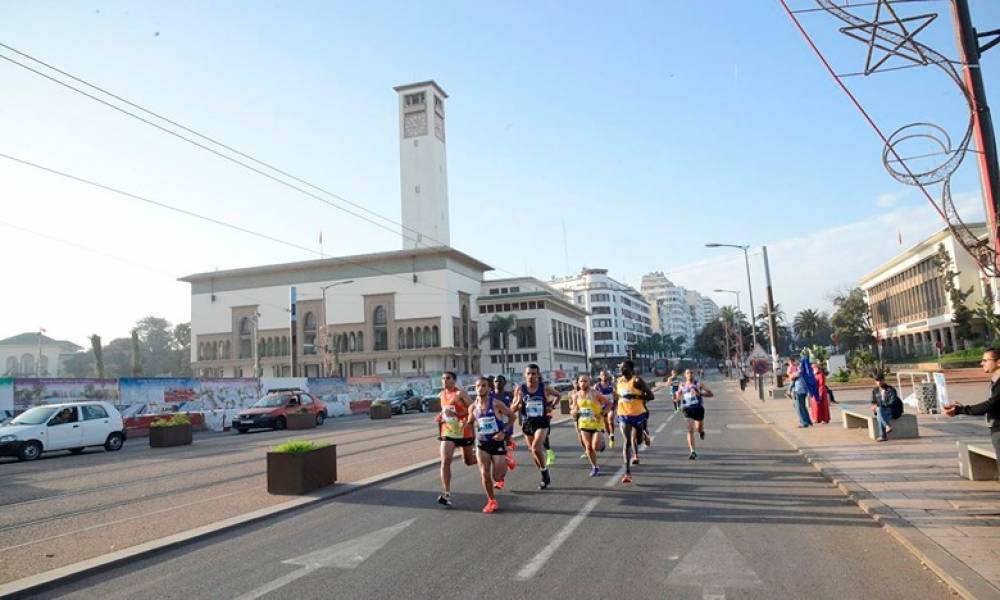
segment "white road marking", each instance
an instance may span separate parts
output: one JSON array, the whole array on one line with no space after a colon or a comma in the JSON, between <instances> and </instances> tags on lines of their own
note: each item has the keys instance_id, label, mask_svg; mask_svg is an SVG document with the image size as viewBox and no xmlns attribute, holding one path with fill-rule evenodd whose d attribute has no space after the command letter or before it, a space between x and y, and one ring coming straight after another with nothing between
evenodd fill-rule
<instances>
[{"instance_id":1,"label":"white road marking","mask_svg":"<svg viewBox=\"0 0 1000 600\"><path fill-rule=\"evenodd\" d=\"M666 426L667 422L664 422L657 428L655 433L660 433Z\"/></svg>"},{"instance_id":2,"label":"white road marking","mask_svg":"<svg viewBox=\"0 0 1000 600\"><path fill-rule=\"evenodd\" d=\"M725 588L740 589L762 587L763 583L738 551L725 536L719 527L713 525L689 553L672 570L666 581L666 585L685 586L701 586L703 591L702 600L725 600Z\"/></svg>"},{"instance_id":3,"label":"white road marking","mask_svg":"<svg viewBox=\"0 0 1000 600\"><path fill-rule=\"evenodd\" d=\"M551 557L596 506L600 499L594 497L583 506L580 510L551 540L541 551L537 554L517 573L516 578L523 581L533 578ZM621 471L624 472L624 466Z\"/></svg>"},{"instance_id":4,"label":"white road marking","mask_svg":"<svg viewBox=\"0 0 1000 600\"><path fill-rule=\"evenodd\" d=\"M736 430L739 429L768 429L769 427L766 423L758 424L734 423L725 425L727 428Z\"/></svg>"},{"instance_id":5,"label":"white road marking","mask_svg":"<svg viewBox=\"0 0 1000 600\"><path fill-rule=\"evenodd\" d=\"M282 564L301 565L303 568L280 577L263 586L238 597L236 600L255 600L315 571L324 568L352 569L357 567L415 521L413 518L395 525L294 558L282 561Z\"/></svg>"},{"instance_id":6,"label":"white road marking","mask_svg":"<svg viewBox=\"0 0 1000 600\"><path fill-rule=\"evenodd\" d=\"M672 435L682 435L687 433L687 429L678 429L672 431ZM707 434L720 434L722 430L714 429L706 429L703 431Z\"/></svg>"}]
</instances>

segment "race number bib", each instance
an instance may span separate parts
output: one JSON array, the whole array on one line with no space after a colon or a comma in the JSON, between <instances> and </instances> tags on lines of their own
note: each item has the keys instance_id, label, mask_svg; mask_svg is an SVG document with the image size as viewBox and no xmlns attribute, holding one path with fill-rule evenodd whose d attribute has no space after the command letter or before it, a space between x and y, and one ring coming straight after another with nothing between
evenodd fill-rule
<instances>
[{"instance_id":1,"label":"race number bib","mask_svg":"<svg viewBox=\"0 0 1000 600\"><path fill-rule=\"evenodd\" d=\"M453 409L449 407L442 411L442 417L443 433L444 437L457 438L462 438L464 435L464 428L462 423Z\"/></svg>"},{"instance_id":2,"label":"race number bib","mask_svg":"<svg viewBox=\"0 0 1000 600\"><path fill-rule=\"evenodd\" d=\"M585 408L580 408L579 414L581 419L588 420L594 420L594 412L592 408L587 407Z\"/></svg>"},{"instance_id":3,"label":"race number bib","mask_svg":"<svg viewBox=\"0 0 1000 600\"><path fill-rule=\"evenodd\" d=\"M497 420L494 416L485 416L477 419L478 428L480 433L483 435L493 435L499 432Z\"/></svg>"},{"instance_id":4,"label":"race number bib","mask_svg":"<svg viewBox=\"0 0 1000 600\"><path fill-rule=\"evenodd\" d=\"M690 392L686 392L683 396L682 406L687 407L695 406L700 404L700 400L697 394Z\"/></svg>"},{"instance_id":5,"label":"race number bib","mask_svg":"<svg viewBox=\"0 0 1000 600\"><path fill-rule=\"evenodd\" d=\"M526 413L529 418L543 417L545 413L545 405L543 400L535 398L529 398L526 403Z\"/></svg>"}]
</instances>

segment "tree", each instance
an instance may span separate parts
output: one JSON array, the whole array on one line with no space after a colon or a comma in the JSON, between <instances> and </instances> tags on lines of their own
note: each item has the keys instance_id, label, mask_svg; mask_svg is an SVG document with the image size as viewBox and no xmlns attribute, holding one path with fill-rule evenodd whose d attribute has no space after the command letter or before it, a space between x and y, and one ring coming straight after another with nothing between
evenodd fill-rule
<instances>
[{"instance_id":1,"label":"tree","mask_svg":"<svg viewBox=\"0 0 1000 600\"><path fill-rule=\"evenodd\" d=\"M944 291L948 296L951 305L953 317L952 322L955 326L955 334L958 339L965 341L970 341L976 338L971 322L974 312L966 305L966 301L973 291L973 286L964 291L957 283L960 272L954 272L952 259L944 244L940 243L933 259L934 264L943 282Z\"/></svg>"},{"instance_id":2,"label":"tree","mask_svg":"<svg viewBox=\"0 0 1000 600\"><path fill-rule=\"evenodd\" d=\"M97 378L101 379L105 378L104 360L103 356L101 340L100 336L96 334L92 334L90 338Z\"/></svg>"},{"instance_id":3,"label":"tree","mask_svg":"<svg viewBox=\"0 0 1000 600\"><path fill-rule=\"evenodd\" d=\"M700 354L720 361L724 355L724 342L725 328L721 319L717 319L706 324L696 336L694 344L694 349Z\"/></svg>"},{"instance_id":4,"label":"tree","mask_svg":"<svg viewBox=\"0 0 1000 600\"><path fill-rule=\"evenodd\" d=\"M103 347L102 353L105 365L105 375L112 378L117 377L126 377L130 375L131 371L132 341L130 338L116 338Z\"/></svg>"},{"instance_id":5,"label":"tree","mask_svg":"<svg viewBox=\"0 0 1000 600\"><path fill-rule=\"evenodd\" d=\"M174 341L171 330L171 324L165 319L153 316L146 316L135 323L134 330L139 340L139 359L141 371L150 376L173 374L176 366L176 358L173 348Z\"/></svg>"},{"instance_id":6,"label":"tree","mask_svg":"<svg viewBox=\"0 0 1000 600\"><path fill-rule=\"evenodd\" d=\"M833 333L837 338L837 344L842 350L849 352L863 348L870 348L874 342L874 336L869 305L865 298L864 293L860 288L856 287L845 291L834 297L833 302L835 309L830 321L833 329Z\"/></svg>"},{"instance_id":7,"label":"tree","mask_svg":"<svg viewBox=\"0 0 1000 600\"><path fill-rule=\"evenodd\" d=\"M142 365L142 349L138 329L133 329L131 335L131 374L133 377L137 377L141 376L143 372Z\"/></svg>"},{"instance_id":8,"label":"tree","mask_svg":"<svg viewBox=\"0 0 1000 600\"><path fill-rule=\"evenodd\" d=\"M755 318L758 322L762 322L766 328L767 327L768 317L768 304L762 304L759 308L759 313ZM774 312L776 324L781 324L785 322L785 314L779 302L777 305L776 303Z\"/></svg>"},{"instance_id":9,"label":"tree","mask_svg":"<svg viewBox=\"0 0 1000 600\"><path fill-rule=\"evenodd\" d=\"M517 316L512 314L507 316L496 315L488 322L488 331L480 338L480 342L489 339L491 343L491 349L499 349L501 352L501 368L503 373L508 373L510 344L509 341L510 334L517 326ZM525 344L519 344L520 347ZM526 332L521 334L526 335Z\"/></svg>"},{"instance_id":10,"label":"tree","mask_svg":"<svg viewBox=\"0 0 1000 600\"><path fill-rule=\"evenodd\" d=\"M172 374L179 376L192 376L190 363L191 351L191 338L190 323L180 323L173 327L171 334L170 352L174 355Z\"/></svg>"},{"instance_id":11,"label":"tree","mask_svg":"<svg viewBox=\"0 0 1000 600\"><path fill-rule=\"evenodd\" d=\"M796 335L804 346L809 346L817 343L820 331L824 328L823 315L814 309L805 309L797 313L793 321L793 328Z\"/></svg>"}]
</instances>

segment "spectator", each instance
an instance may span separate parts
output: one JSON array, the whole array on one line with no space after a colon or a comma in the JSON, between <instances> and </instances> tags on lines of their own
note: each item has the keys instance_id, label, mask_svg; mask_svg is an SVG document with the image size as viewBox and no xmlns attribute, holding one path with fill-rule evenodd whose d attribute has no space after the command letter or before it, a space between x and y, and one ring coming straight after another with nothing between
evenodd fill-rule
<instances>
[{"instance_id":1,"label":"spectator","mask_svg":"<svg viewBox=\"0 0 1000 600\"><path fill-rule=\"evenodd\" d=\"M806 382L802 376L799 364L793 359L789 359L788 363L787 376L790 382L790 388L793 398L794 405L799 421L799 428L811 427L812 423L807 408L807 400L808 390Z\"/></svg>"},{"instance_id":2,"label":"spectator","mask_svg":"<svg viewBox=\"0 0 1000 600\"><path fill-rule=\"evenodd\" d=\"M943 413L952 418L958 414L975 415L986 415L990 430L991 440L995 451L1000 452L1000 382L1000 361L1000 355L996 349L989 348L984 351L981 363L984 373L990 377L991 385L989 398L985 401L974 405L963 405L956 402L943 407Z\"/></svg>"},{"instance_id":3,"label":"spectator","mask_svg":"<svg viewBox=\"0 0 1000 600\"><path fill-rule=\"evenodd\" d=\"M903 406L896 389L885 381L884 375L880 373L876 376L876 387L872 390L871 405L876 418L877 441L887 441L887 436L892 430L891 421L902 415L903 411Z\"/></svg>"},{"instance_id":4,"label":"spectator","mask_svg":"<svg viewBox=\"0 0 1000 600\"><path fill-rule=\"evenodd\" d=\"M830 422L830 404L829 389L826 383L826 374L822 366L818 363L812 366L817 386L817 395L812 395L809 407L810 416L813 422L826 424Z\"/></svg>"}]
</instances>

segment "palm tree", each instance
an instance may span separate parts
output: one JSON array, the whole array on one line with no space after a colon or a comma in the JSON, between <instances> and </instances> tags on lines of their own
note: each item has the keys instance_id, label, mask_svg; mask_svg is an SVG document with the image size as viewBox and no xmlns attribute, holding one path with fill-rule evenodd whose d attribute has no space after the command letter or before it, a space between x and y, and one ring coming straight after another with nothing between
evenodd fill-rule
<instances>
[{"instance_id":1,"label":"palm tree","mask_svg":"<svg viewBox=\"0 0 1000 600\"><path fill-rule=\"evenodd\" d=\"M812 345L815 341L818 334L824 325L822 315L817 311L813 309L804 309L795 316L793 323L793 329L795 333L802 341L803 345Z\"/></svg>"},{"instance_id":2,"label":"palm tree","mask_svg":"<svg viewBox=\"0 0 1000 600\"><path fill-rule=\"evenodd\" d=\"M509 358L509 337L511 332L516 328L517 320L517 316L512 314L507 316L495 315L488 324L488 330L484 335L480 337L480 342L491 339L493 335L499 335L499 344L501 352L501 366L502 372L506 374L508 370Z\"/></svg>"},{"instance_id":3,"label":"palm tree","mask_svg":"<svg viewBox=\"0 0 1000 600\"><path fill-rule=\"evenodd\" d=\"M90 338L91 345L95 360L95 364L97 379L104 379L104 365L102 349L102 342L100 336L94 333Z\"/></svg>"},{"instance_id":4,"label":"palm tree","mask_svg":"<svg viewBox=\"0 0 1000 600\"><path fill-rule=\"evenodd\" d=\"M774 308L774 313L776 324L781 324L785 322L785 314L779 302ZM768 308L767 304L762 304L759 309L759 313L756 317L756 321L767 321L768 315Z\"/></svg>"}]
</instances>

